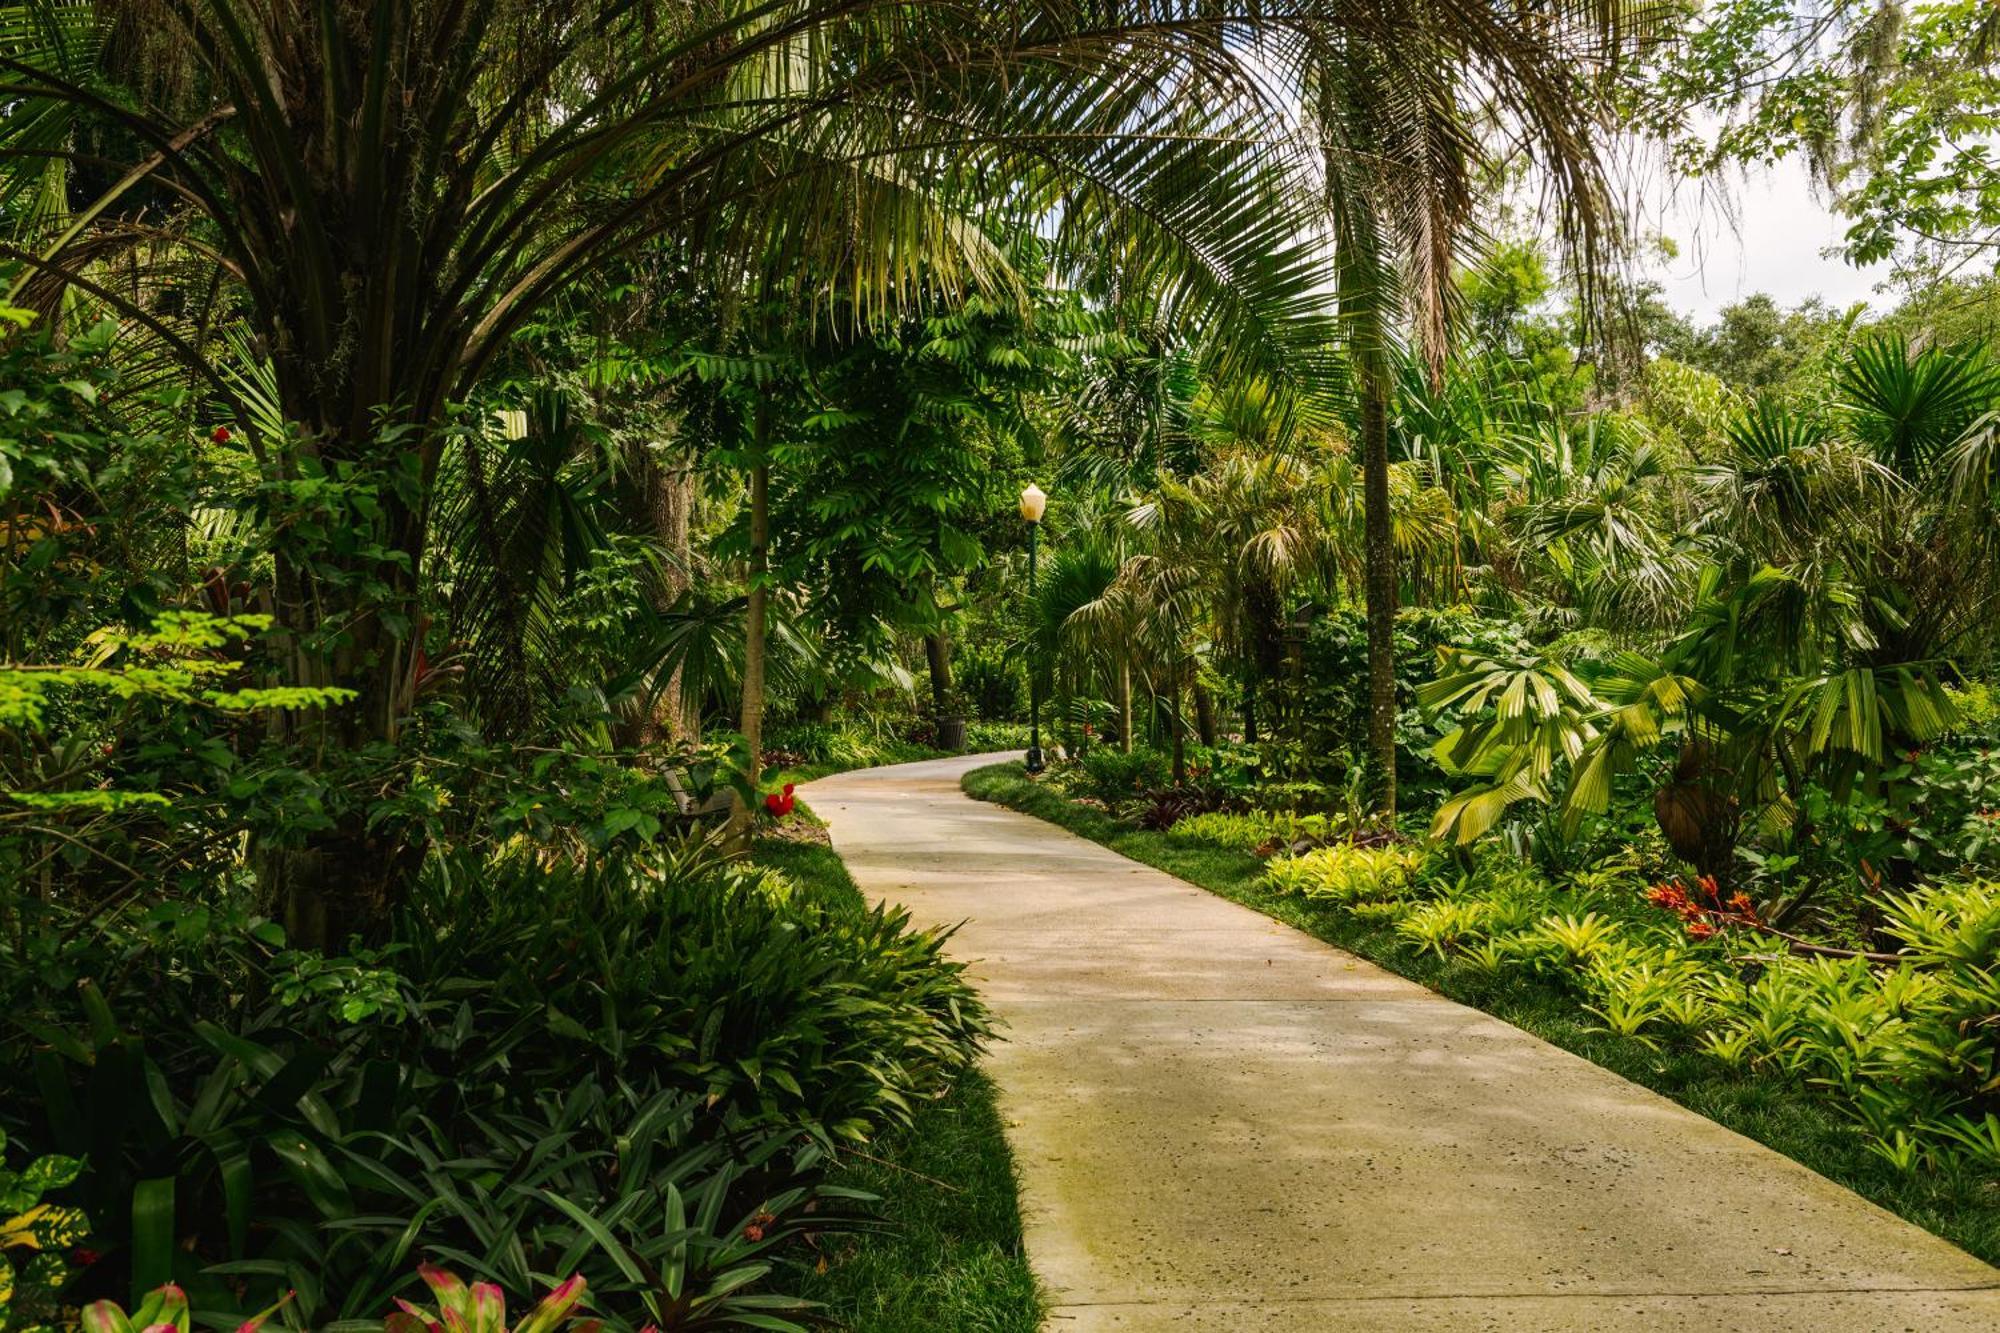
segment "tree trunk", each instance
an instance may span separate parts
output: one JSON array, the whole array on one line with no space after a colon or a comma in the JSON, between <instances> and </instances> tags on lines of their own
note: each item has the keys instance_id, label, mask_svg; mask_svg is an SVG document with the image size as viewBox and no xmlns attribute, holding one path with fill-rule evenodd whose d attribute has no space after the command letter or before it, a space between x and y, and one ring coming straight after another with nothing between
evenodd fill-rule
<instances>
[{"instance_id":1,"label":"tree trunk","mask_svg":"<svg viewBox=\"0 0 2000 1333\"><path fill-rule=\"evenodd\" d=\"M1350 360L1359 397L1361 454L1364 495L1364 572L1369 668L1368 765L1375 811L1386 822L1392 822L1396 812L1395 689L1394 634L1398 590L1389 489L1389 410L1392 387L1387 344L1389 332L1384 309L1391 287L1371 200L1349 199L1336 209L1336 286L1340 315L1346 326Z\"/></svg>"},{"instance_id":2,"label":"tree trunk","mask_svg":"<svg viewBox=\"0 0 2000 1333\"><path fill-rule=\"evenodd\" d=\"M693 566L691 527L696 478L691 457L677 452L663 456L650 449L636 448L625 459L632 479L624 507L634 528L650 535L660 550L660 572L647 596L654 613L666 614L691 586ZM623 746L699 741L700 701L683 701L682 671L677 665L667 678L653 680L650 700L643 709L620 721L618 742Z\"/></svg>"},{"instance_id":3,"label":"tree trunk","mask_svg":"<svg viewBox=\"0 0 2000 1333\"><path fill-rule=\"evenodd\" d=\"M1252 745L1258 744L1256 696L1257 678L1256 668L1253 664L1245 674L1242 705L1245 744Z\"/></svg>"},{"instance_id":4,"label":"tree trunk","mask_svg":"<svg viewBox=\"0 0 2000 1333\"><path fill-rule=\"evenodd\" d=\"M1395 724L1397 710L1394 645L1398 589L1389 492L1388 419L1388 382L1378 354L1363 358L1373 363L1361 376L1369 690L1368 743L1376 813L1386 822L1392 822L1397 812Z\"/></svg>"},{"instance_id":5,"label":"tree trunk","mask_svg":"<svg viewBox=\"0 0 2000 1333\"><path fill-rule=\"evenodd\" d=\"M1123 754L1133 753L1134 743L1133 730L1134 722L1132 673L1130 657L1121 654L1119 661L1118 696L1120 715L1120 747Z\"/></svg>"},{"instance_id":6,"label":"tree trunk","mask_svg":"<svg viewBox=\"0 0 2000 1333\"><path fill-rule=\"evenodd\" d=\"M295 560L282 549L275 563L273 608L286 652L278 679L288 684L353 689L357 698L337 707L276 715L273 735L320 753L353 754L394 748L413 697L419 635L392 631L394 621L419 626L412 572L421 566L425 529L424 518L383 487L378 542L405 554L405 561L392 566L375 558ZM365 804L339 810L327 825L304 834L294 846L253 843L250 860L261 890L294 947L327 950L343 948L351 938L373 943L383 937L405 888L423 865L424 843L390 826L372 825ZM335 625L343 631L330 651L307 647ZM326 578L331 567L347 578Z\"/></svg>"},{"instance_id":7,"label":"tree trunk","mask_svg":"<svg viewBox=\"0 0 2000 1333\"><path fill-rule=\"evenodd\" d=\"M768 407L760 403L755 419L754 460L750 477L750 526L749 585L744 666L739 730L745 739L753 770L761 770L768 605L768 532L769 528ZM754 811L737 795L733 797L727 843L733 853L747 854Z\"/></svg>"},{"instance_id":8,"label":"tree trunk","mask_svg":"<svg viewBox=\"0 0 2000 1333\"><path fill-rule=\"evenodd\" d=\"M948 711L952 684L950 668L950 643L944 632L941 630L923 637L931 689L934 714L941 718Z\"/></svg>"},{"instance_id":9,"label":"tree trunk","mask_svg":"<svg viewBox=\"0 0 2000 1333\"><path fill-rule=\"evenodd\" d=\"M1175 786L1184 785L1186 778L1185 731L1183 723L1182 697L1183 687L1177 673L1171 691L1171 726L1172 778Z\"/></svg>"},{"instance_id":10,"label":"tree trunk","mask_svg":"<svg viewBox=\"0 0 2000 1333\"><path fill-rule=\"evenodd\" d=\"M654 595L656 611L666 612L690 589L693 573L691 525L695 491L694 461L683 453L665 460L647 459L644 481L650 528L661 549L662 567ZM667 681L657 683L655 702L647 721L647 740L689 743L700 740L700 702L684 700L681 668L676 666Z\"/></svg>"},{"instance_id":11,"label":"tree trunk","mask_svg":"<svg viewBox=\"0 0 2000 1333\"><path fill-rule=\"evenodd\" d=\"M1216 711L1213 698L1208 690L1197 681L1193 686L1193 693L1198 739L1203 746L1212 749L1217 743L1217 728Z\"/></svg>"}]
</instances>

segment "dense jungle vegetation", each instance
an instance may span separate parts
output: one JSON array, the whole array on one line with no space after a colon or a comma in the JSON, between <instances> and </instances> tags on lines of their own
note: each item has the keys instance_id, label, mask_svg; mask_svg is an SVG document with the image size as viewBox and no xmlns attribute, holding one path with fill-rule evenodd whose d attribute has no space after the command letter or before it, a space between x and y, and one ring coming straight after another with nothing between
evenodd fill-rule
<instances>
[{"instance_id":1,"label":"dense jungle vegetation","mask_svg":"<svg viewBox=\"0 0 2000 1333\"><path fill-rule=\"evenodd\" d=\"M1799 1093L1888 1173L1947 1181L1919 1218L1993 1258L1973 1213L2000 1170L2000 799L1992 673L2000 567L1994 19L1983 5L1500 6L1483 0L1041 0L1015 5L838 0L22 0L0 6L0 1301L6 1328L503 1324L498 1294L552 1328L1029 1327L1039 1319L990 1090L972 1066L993 1024L939 934L857 894L792 788L810 774L930 755L1046 747L1040 787L1118 823L1239 857L1232 874L1452 964L1532 983L1606 1039ZM1857 261L1891 266L1870 308L1744 300L1707 325L1668 308L1615 187L1635 162L1690 187L1785 157L1810 160Z\"/></svg>"}]
</instances>

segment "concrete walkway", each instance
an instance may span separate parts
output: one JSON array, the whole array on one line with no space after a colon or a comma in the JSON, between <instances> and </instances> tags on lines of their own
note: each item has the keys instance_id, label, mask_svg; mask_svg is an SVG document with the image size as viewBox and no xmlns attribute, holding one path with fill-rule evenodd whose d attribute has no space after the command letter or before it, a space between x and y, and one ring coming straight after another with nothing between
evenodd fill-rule
<instances>
[{"instance_id":1,"label":"concrete walkway","mask_svg":"<svg viewBox=\"0 0 2000 1333\"><path fill-rule=\"evenodd\" d=\"M1038 820L963 797L959 777L1001 755L894 766L824 779L803 790L864 892L910 905L920 922L966 922L955 943L1008 1032L989 1060L1021 1176L1028 1254L1055 1301L1051 1330L1693 1330L2000 1330L2000 1273L1795 1163L1589 1063L1255 913Z\"/></svg>"}]
</instances>

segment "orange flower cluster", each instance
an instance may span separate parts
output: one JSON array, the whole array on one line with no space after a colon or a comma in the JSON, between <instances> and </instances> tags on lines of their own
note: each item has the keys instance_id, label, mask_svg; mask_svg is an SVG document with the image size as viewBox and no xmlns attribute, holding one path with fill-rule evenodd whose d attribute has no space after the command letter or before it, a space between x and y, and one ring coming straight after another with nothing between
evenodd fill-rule
<instances>
[{"instance_id":1,"label":"orange flower cluster","mask_svg":"<svg viewBox=\"0 0 2000 1333\"><path fill-rule=\"evenodd\" d=\"M1647 900L1656 906L1680 916L1690 937L1697 940L1711 939L1724 924L1759 925L1755 905L1746 893L1737 891L1725 899L1713 875L1697 877L1693 889L1683 885L1679 879L1654 885L1646 894Z\"/></svg>"}]
</instances>

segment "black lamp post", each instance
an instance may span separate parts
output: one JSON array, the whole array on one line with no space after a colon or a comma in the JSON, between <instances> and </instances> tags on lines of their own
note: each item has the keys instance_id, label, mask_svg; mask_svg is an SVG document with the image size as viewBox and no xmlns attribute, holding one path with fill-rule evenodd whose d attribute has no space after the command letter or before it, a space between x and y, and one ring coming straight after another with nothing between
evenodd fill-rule
<instances>
[{"instance_id":1,"label":"black lamp post","mask_svg":"<svg viewBox=\"0 0 2000 1333\"><path fill-rule=\"evenodd\" d=\"M1031 482L1021 493L1019 508L1021 516L1029 524L1029 577L1031 602L1036 594L1037 545L1040 522L1046 509L1047 495ZM1031 709L1031 743L1025 755L1025 770L1031 774L1039 773L1046 766L1040 742L1039 723L1040 696L1039 674L1031 659L1030 666Z\"/></svg>"}]
</instances>

